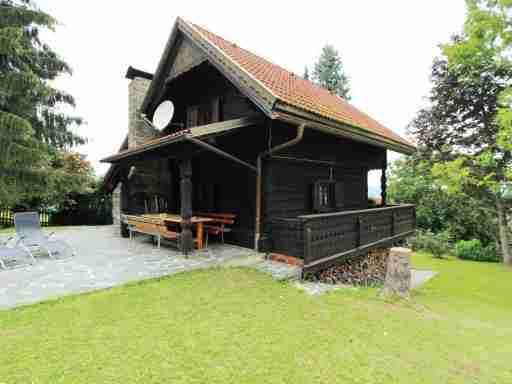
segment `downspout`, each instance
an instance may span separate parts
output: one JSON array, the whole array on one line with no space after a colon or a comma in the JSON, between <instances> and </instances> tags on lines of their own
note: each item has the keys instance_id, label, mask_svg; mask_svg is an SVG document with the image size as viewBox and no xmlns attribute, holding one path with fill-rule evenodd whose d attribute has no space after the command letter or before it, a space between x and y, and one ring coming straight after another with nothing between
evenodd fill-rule
<instances>
[{"instance_id":1,"label":"downspout","mask_svg":"<svg viewBox=\"0 0 512 384\"><path fill-rule=\"evenodd\" d=\"M307 124L303 123L297 126L297 135L292 139L288 141L271 148L259 154L257 158L257 163L256 167L257 169L256 192L256 211L255 234L255 244L254 248L257 252L259 249L259 241L261 237L261 221L262 199L262 159L267 156L271 156L271 155L293 146L301 142L303 138L306 125Z\"/></svg>"}]
</instances>

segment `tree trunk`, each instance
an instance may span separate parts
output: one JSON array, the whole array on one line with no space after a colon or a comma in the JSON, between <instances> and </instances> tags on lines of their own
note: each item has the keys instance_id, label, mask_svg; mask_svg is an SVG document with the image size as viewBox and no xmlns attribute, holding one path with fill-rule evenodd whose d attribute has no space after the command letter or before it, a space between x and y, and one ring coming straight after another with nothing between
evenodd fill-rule
<instances>
[{"instance_id":1,"label":"tree trunk","mask_svg":"<svg viewBox=\"0 0 512 384\"><path fill-rule=\"evenodd\" d=\"M508 232L508 225L506 215L506 209L503 203L500 198L496 198L496 205L498 217L498 225L500 242L503 259L504 263L508 265L512 265L512 256L510 252L510 248Z\"/></svg>"}]
</instances>

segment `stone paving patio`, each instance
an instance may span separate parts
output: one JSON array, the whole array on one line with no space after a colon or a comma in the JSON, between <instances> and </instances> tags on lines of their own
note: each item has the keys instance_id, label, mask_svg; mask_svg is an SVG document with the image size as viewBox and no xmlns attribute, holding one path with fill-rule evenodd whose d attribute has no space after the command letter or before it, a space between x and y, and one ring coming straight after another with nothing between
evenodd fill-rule
<instances>
[{"instance_id":1,"label":"stone paving patio","mask_svg":"<svg viewBox=\"0 0 512 384\"><path fill-rule=\"evenodd\" d=\"M169 275L188 270L238 262L259 263L263 257L252 250L231 245L211 244L208 251L196 251L187 258L175 250L164 245L159 249L153 245L148 236L138 236L132 241L119 237L117 227L109 226L102 227L77 227L59 230L55 237L65 240L75 248L78 255L66 260L57 261L39 256L35 265L5 271L0 269L0 309L11 308L73 293L77 293L115 286L129 282Z\"/></svg>"},{"instance_id":2,"label":"stone paving patio","mask_svg":"<svg viewBox=\"0 0 512 384\"><path fill-rule=\"evenodd\" d=\"M196 251L186 258L176 250L163 244L160 250L153 244L148 236L140 235L133 240L121 238L118 233L118 228L113 226L100 227L74 227L57 231L56 237L66 241L75 248L77 255L69 259L56 261L40 254L35 265L9 270L0 270L0 309L7 309L59 297L70 294L86 292L115 286L130 282L169 275L190 270L215 266L234 266L249 267L270 275L277 280L295 280L300 278L300 268L264 259L263 255L249 249L226 244L210 244L208 250ZM327 284L306 282L296 282L295 286L310 295L317 295L347 287ZM412 288L419 286L435 276L436 272L412 270Z\"/></svg>"}]
</instances>

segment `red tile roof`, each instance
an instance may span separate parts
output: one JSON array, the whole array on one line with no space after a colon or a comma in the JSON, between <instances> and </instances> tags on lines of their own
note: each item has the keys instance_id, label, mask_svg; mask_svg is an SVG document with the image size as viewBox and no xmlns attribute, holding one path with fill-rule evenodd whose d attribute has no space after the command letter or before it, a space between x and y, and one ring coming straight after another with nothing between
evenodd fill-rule
<instances>
[{"instance_id":1,"label":"red tile roof","mask_svg":"<svg viewBox=\"0 0 512 384\"><path fill-rule=\"evenodd\" d=\"M334 94L310 81L304 79L222 38L195 24L186 23L193 27L205 38L228 56L236 64L242 68L263 85L278 99L287 104L332 120L362 129L413 148L413 145L409 142L353 106L344 99Z\"/></svg>"}]
</instances>

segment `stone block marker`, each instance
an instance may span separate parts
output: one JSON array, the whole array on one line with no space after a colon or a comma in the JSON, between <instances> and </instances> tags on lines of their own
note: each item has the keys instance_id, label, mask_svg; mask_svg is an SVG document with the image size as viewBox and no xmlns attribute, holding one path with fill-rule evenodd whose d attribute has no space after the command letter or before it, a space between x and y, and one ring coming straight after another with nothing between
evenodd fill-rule
<instances>
[{"instance_id":1,"label":"stone block marker","mask_svg":"<svg viewBox=\"0 0 512 384\"><path fill-rule=\"evenodd\" d=\"M409 293L411 284L411 274L410 261L412 253L410 249L398 247L392 247L390 251L387 264L386 278L384 284L383 294L387 296L392 296L409 297Z\"/></svg>"}]
</instances>

